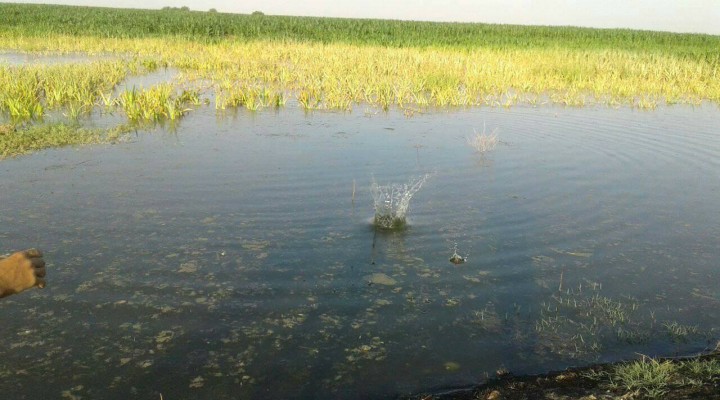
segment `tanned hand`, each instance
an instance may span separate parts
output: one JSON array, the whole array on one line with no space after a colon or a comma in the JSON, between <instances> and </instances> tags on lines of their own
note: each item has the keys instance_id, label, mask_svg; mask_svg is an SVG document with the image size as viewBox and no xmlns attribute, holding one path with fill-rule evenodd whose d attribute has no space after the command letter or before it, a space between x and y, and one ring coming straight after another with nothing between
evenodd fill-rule
<instances>
[{"instance_id":1,"label":"tanned hand","mask_svg":"<svg viewBox=\"0 0 720 400\"><path fill-rule=\"evenodd\" d=\"M44 288L46 283L44 279L46 273L44 260L42 254L39 250L33 248L18 252L12 254L6 258L0 258L0 298L21 292L34 287Z\"/></svg>"}]
</instances>

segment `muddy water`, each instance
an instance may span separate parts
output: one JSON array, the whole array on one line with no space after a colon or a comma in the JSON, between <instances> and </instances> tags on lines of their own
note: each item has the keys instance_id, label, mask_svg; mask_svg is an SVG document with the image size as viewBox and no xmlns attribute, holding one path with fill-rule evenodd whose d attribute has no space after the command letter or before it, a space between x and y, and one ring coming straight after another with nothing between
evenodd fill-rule
<instances>
[{"instance_id":1,"label":"muddy water","mask_svg":"<svg viewBox=\"0 0 720 400\"><path fill-rule=\"evenodd\" d=\"M194 111L173 131L142 132L123 144L53 150L0 162L0 250L42 247L49 264L48 286L0 302L0 391L14 399L77 397L113 399L142 398L391 398L402 394L480 381L503 367L515 373L529 373L643 355L667 355L697 351L717 342L720 317L720 247L720 142L717 106L665 108L651 112L597 108L525 108L446 111L405 117L400 113L304 113L290 105L284 110L217 116L211 106ZM375 233L369 222L373 214L369 183L401 183L426 173L433 174L411 201L407 230ZM485 155L476 154L465 139L484 126L497 131L501 143ZM457 266L447 261L456 249L467 261Z\"/></svg>"}]
</instances>

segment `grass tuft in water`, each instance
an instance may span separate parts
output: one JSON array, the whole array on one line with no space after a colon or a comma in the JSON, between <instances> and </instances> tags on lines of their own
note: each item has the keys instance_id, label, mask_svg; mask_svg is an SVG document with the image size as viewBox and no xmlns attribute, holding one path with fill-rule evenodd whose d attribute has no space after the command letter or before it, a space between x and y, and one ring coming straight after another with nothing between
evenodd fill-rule
<instances>
[{"instance_id":1,"label":"grass tuft in water","mask_svg":"<svg viewBox=\"0 0 720 400\"><path fill-rule=\"evenodd\" d=\"M468 145L474 149L477 153L483 154L494 149L498 143L498 136L495 129L491 133L487 134L485 126L483 126L483 130L479 134L476 130L473 136L467 138L466 140Z\"/></svg>"},{"instance_id":2,"label":"grass tuft in water","mask_svg":"<svg viewBox=\"0 0 720 400\"><path fill-rule=\"evenodd\" d=\"M374 218L374 224L376 228L387 230L391 230L402 229L406 224L406 219L411 199L427 180L430 174L426 174L420 177L410 179L407 183L401 184L393 184L381 186L373 179L371 186L371 192L373 197L375 213Z\"/></svg>"},{"instance_id":3,"label":"grass tuft in water","mask_svg":"<svg viewBox=\"0 0 720 400\"><path fill-rule=\"evenodd\" d=\"M679 343L685 343L689 341L690 337L700 334L698 326L694 325L682 325L675 321L670 323L665 323L663 324L668 334L674 342Z\"/></svg>"},{"instance_id":4,"label":"grass tuft in water","mask_svg":"<svg viewBox=\"0 0 720 400\"><path fill-rule=\"evenodd\" d=\"M163 83L152 86L148 89L138 89L134 88L123 91L118 98L118 102L126 114L130 121L142 121L146 122L166 120L175 121L192 109L184 108L187 103L199 104L199 95L194 91L183 90L180 94L174 93L177 91L171 84Z\"/></svg>"}]
</instances>

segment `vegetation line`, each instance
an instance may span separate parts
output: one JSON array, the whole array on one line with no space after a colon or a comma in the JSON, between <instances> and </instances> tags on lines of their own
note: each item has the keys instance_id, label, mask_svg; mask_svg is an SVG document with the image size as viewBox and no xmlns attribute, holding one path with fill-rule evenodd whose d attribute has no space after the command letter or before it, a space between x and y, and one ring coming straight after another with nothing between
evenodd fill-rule
<instances>
[{"instance_id":1,"label":"vegetation line","mask_svg":"<svg viewBox=\"0 0 720 400\"><path fill-rule=\"evenodd\" d=\"M0 122L15 126L41 122L47 114L62 114L72 124L99 110L124 113L132 124L144 124L177 120L196 107L211 103L219 113L240 106L252 111L270 107L297 106L309 111L314 109L351 110L359 104L385 110L401 108L408 116L427 108L558 104L568 106L596 104L651 109L663 104L720 102L720 36L558 27L529 27L498 25L242 15L176 10L138 10L22 4L0 4L0 51L46 53L84 52L111 56L96 61L64 65L9 65L0 61ZM141 74L162 67L174 67L182 73L183 80L117 92L116 87L129 75ZM193 83L202 81L202 91Z\"/></svg>"},{"instance_id":2,"label":"vegetation line","mask_svg":"<svg viewBox=\"0 0 720 400\"><path fill-rule=\"evenodd\" d=\"M541 375L515 376L510 374L502 375L476 387L458 388L451 391L429 394L425 393L401 398L410 400L429 399L439 400L484 399L506 399L510 400L531 398L614 399L718 398L718 385L720 381L720 353L716 350L710 353L686 358L650 358L644 356L636 360L569 369Z\"/></svg>"},{"instance_id":3,"label":"vegetation line","mask_svg":"<svg viewBox=\"0 0 720 400\"><path fill-rule=\"evenodd\" d=\"M504 49L556 47L560 48L643 51L699 58L708 57L717 61L719 56L715 50L720 46L720 36L669 33L619 29L600 29L565 27L525 26L470 23L447 23L364 19L275 16L268 16L258 13L247 15L197 11L182 9L153 10L119 9L52 5L0 4L0 32L20 37L34 36L45 37L54 35L87 36L106 38L147 38L176 37L202 42L217 42L232 39L242 42L250 40L286 40L325 43L338 43L400 47L450 47L462 49L474 49L478 47Z\"/></svg>"}]
</instances>

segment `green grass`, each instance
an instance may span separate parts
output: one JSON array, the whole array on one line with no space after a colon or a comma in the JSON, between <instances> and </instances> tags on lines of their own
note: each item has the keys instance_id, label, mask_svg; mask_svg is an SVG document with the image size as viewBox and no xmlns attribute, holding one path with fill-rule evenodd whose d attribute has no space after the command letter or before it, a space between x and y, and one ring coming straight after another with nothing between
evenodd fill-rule
<instances>
[{"instance_id":1,"label":"green grass","mask_svg":"<svg viewBox=\"0 0 720 400\"><path fill-rule=\"evenodd\" d=\"M676 322L666 323L663 324L668 334L674 342L683 343L687 342L690 337L700 334L698 326L694 325L683 325Z\"/></svg>"},{"instance_id":2,"label":"green grass","mask_svg":"<svg viewBox=\"0 0 720 400\"><path fill-rule=\"evenodd\" d=\"M611 380L619 386L628 391L635 392L640 392L651 398L656 398L662 396L667 393L668 386L674 381L675 377L680 369L680 364L676 364L669 361L659 361L652 359L643 359L632 363L618 365L611 376Z\"/></svg>"},{"instance_id":3,"label":"green grass","mask_svg":"<svg viewBox=\"0 0 720 400\"><path fill-rule=\"evenodd\" d=\"M175 120L214 97L216 110L240 107L253 110L290 104L308 110L322 109L349 110L359 104L386 110L398 108L411 115L418 109L434 107L510 107L516 104L581 106L596 104L652 109L663 104L720 102L720 36L560 27L530 27L502 25L246 15L180 10L141 10L43 5L0 4L0 51L104 53L116 56L80 65L0 65L0 119L17 123L42 121L45 115L63 113L69 121L76 121L100 108L108 112L120 109L135 125ZM147 72L162 66L180 69L183 80L115 94L118 83L128 76ZM16 140L18 153L33 146ZM203 91L193 90L193 82L203 82Z\"/></svg>"},{"instance_id":4,"label":"green grass","mask_svg":"<svg viewBox=\"0 0 720 400\"><path fill-rule=\"evenodd\" d=\"M18 36L70 35L121 38L180 37L196 41L213 42L229 38L240 40L285 40L327 43L339 42L353 44L398 47L449 47L467 49L485 48L504 49L540 48L591 49L642 51L685 57L717 64L720 59L720 36L668 33L630 30L607 30L566 27L534 27L472 23L445 23L383 20L226 14L213 12L173 10L142 10L46 5L0 4L0 34Z\"/></svg>"},{"instance_id":5,"label":"green grass","mask_svg":"<svg viewBox=\"0 0 720 400\"><path fill-rule=\"evenodd\" d=\"M125 78L129 67L122 61L107 61L76 65L35 65L14 67L0 65L0 112L5 113L13 120L18 121L41 119L47 110L67 109L67 115L76 120L80 114L89 112L95 105L100 94L111 90Z\"/></svg>"},{"instance_id":6,"label":"green grass","mask_svg":"<svg viewBox=\"0 0 720 400\"><path fill-rule=\"evenodd\" d=\"M584 376L598 382L609 389L618 392L630 393L633 398L665 398L671 393L680 393L684 389L688 392L701 388L711 388L720 381L720 362L717 357L711 358L700 357L686 360L661 360L644 357L642 359L626 363L617 364L595 371L588 371Z\"/></svg>"},{"instance_id":7,"label":"green grass","mask_svg":"<svg viewBox=\"0 0 720 400\"><path fill-rule=\"evenodd\" d=\"M131 122L147 122L168 120L175 121L191 109L185 108L186 103L199 104L199 96L196 91L188 90L183 90L179 95L171 84L165 83L154 85L147 89L127 89L116 99Z\"/></svg>"}]
</instances>

